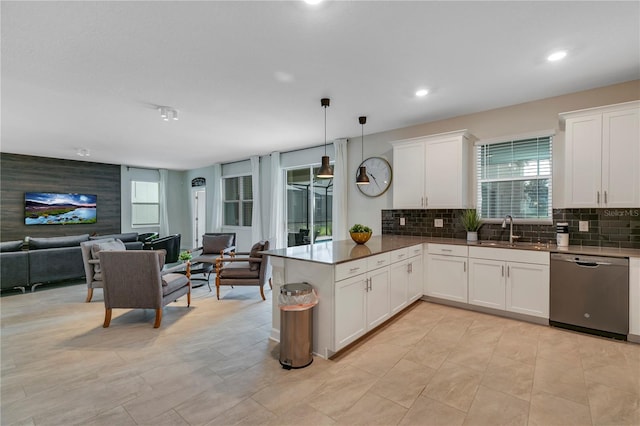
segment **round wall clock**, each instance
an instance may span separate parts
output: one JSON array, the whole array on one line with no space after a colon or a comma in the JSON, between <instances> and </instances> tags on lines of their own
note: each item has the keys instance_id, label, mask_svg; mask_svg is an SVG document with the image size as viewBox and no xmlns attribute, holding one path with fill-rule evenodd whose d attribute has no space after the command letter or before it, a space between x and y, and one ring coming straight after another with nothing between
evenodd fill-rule
<instances>
[{"instance_id":1,"label":"round wall clock","mask_svg":"<svg viewBox=\"0 0 640 426\"><path fill-rule=\"evenodd\" d=\"M390 186L392 179L392 169L389 163L386 159L379 157L371 157L364 160L360 165L360 167L365 166L370 183L367 185L357 185L360 192L369 197L377 197L385 193Z\"/></svg>"}]
</instances>

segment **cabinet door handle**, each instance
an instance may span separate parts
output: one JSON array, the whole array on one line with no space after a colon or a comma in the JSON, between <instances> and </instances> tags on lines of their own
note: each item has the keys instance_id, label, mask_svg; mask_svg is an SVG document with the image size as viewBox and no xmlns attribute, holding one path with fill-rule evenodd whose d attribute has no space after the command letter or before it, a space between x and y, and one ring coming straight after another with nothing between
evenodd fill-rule
<instances>
[{"instance_id":1,"label":"cabinet door handle","mask_svg":"<svg viewBox=\"0 0 640 426\"><path fill-rule=\"evenodd\" d=\"M405 256L405 254L400 254L399 253L398 258L401 258Z\"/></svg>"},{"instance_id":2,"label":"cabinet door handle","mask_svg":"<svg viewBox=\"0 0 640 426\"><path fill-rule=\"evenodd\" d=\"M369 291L372 291L372 278L368 278L369 286Z\"/></svg>"},{"instance_id":3,"label":"cabinet door handle","mask_svg":"<svg viewBox=\"0 0 640 426\"><path fill-rule=\"evenodd\" d=\"M606 204L608 203L607 196L607 192L605 189L604 194L604 203Z\"/></svg>"},{"instance_id":4,"label":"cabinet door handle","mask_svg":"<svg viewBox=\"0 0 640 426\"><path fill-rule=\"evenodd\" d=\"M424 205L424 197L421 197L421 207L425 206Z\"/></svg>"},{"instance_id":5,"label":"cabinet door handle","mask_svg":"<svg viewBox=\"0 0 640 426\"><path fill-rule=\"evenodd\" d=\"M597 204L600 204L600 191L597 191Z\"/></svg>"},{"instance_id":6,"label":"cabinet door handle","mask_svg":"<svg viewBox=\"0 0 640 426\"><path fill-rule=\"evenodd\" d=\"M510 277L510 266L507 266L507 277Z\"/></svg>"},{"instance_id":7,"label":"cabinet door handle","mask_svg":"<svg viewBox=\"0 0 640 426\"><path fill-rule=\"evenodd\" d=\"M502 270L502 275L504 278L504 266L505 265L501 266Z\"/></svg>"},{"instance_id":8,"label":"cabinet door handle","mask_svg":"<svg viewBox=\"0 0 640 426\"><path fill-rule=\"evenodd\" d=\"M378 260L377 263L379 265L384 264L385 262L385 260Z\"/></svg>"},{"instance_id":9,"label":"cabinet door handle","mask_svg":"<svg viewBox=\"0 0 640 426\"><path fill-rule=\"evenodd\" d=\"M407 272L410 273L412 272L412 264L408 264L407 267Z\"/></svg>"},{"instance_id":10,"label":"cabinet door handle","mask_svg":"<svg viewBox=\"0 0 640 426\"><path fill-rule=\"evenodd\" d=\"M349 271L351 273L358 271L361 268L359 267L352 267L354 268L350 268Z\"/></svg>"},{"instance_id":11,"label":"cabinet door handle","mask_svg":"<svg viewBox=\"0 0 640 426\"><path fill-rule=\"evenodd\" d=\"M466 272L466 261L464 261L463 264L463 271Z\"/></svg>"},{"instance_id":12,"label":"cabinet door handle","mask_svg":"<svg viewBox=\"0 0 640 426\"><path fill-rule=\"evenodd\" d=\"M452 249L441 249L442 252L452 252Z\"/></svg>"}]
</instances>

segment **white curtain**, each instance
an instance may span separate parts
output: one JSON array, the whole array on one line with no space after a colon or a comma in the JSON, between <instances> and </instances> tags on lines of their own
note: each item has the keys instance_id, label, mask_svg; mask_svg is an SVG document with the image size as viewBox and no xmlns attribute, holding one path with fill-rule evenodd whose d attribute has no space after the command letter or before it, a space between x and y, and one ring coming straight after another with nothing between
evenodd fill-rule
<instances>
[{"instance_id":1,"label":"white curtain","mask_svg":"<svg viewBox=\"0 0 640 426\"><path fill-rule=\"evenodd\" d=\"M222 195L222 164L213 164L213 181L211 187L212 190L210 194L207 194L208 199L211 199L211 216L210 225L206 228L211 232L222 232L222 215L223 217L222 208L223 204Z\"/></svg>"},{"instance_id":2,"label":"white curtain","mask_svg":"<svg viewBox=\"0 0 640 426\"><path fill-rule=\"evenodd\" d=\"M333 241L343 240L348 238L348 187L351 176L348 171L347 144L347 139L339 139L333 142L335 151L333 187L332 234Z\"/></svg>"},{"instance_id":3,"label":"white curtain","mask_svg":"<svg viewBox=\"0 0 640 426\"><path fill-rule=\"evenodd\" d=\"M262 239L262 219L260 195L261 191L260 184L260 161L258 156L252 156L251 159L252 187L252 222L251 245Z\"/></svg>"},{"instance_id":4,"label":"white curtain","mask_svg":"<svg viewBox=\"0 0 640 426\"><path fill-rule=\"evenodd\" d=\"M282 177L283 173L280 166L280 152L272 152L271 156L271 209L269 233L270 238L274 238L271 242L271 248L286 248L284 204L284 187Z\"/></svg>"},{"instance_id":5,"label":"white curtain","mask_svg":"<svg viewBox=\"0 0 640 426\"><path fill-rule=\"evenodd\" d=\"M168 203L168 199L167 195L168 191L168 170L164 169L160 169L159 172L160 179L159 186L159 203L160 207L159 218L159 234L161 237L169 235L169 223L167 203Z\"/></svg>"}]
</instances>

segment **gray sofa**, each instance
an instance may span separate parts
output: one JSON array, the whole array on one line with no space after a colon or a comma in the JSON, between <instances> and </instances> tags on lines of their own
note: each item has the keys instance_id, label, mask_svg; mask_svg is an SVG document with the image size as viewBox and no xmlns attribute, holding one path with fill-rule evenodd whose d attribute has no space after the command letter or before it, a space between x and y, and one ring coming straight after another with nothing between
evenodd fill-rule
<instances>
[{"instance_id":1,"label":"gray sofa","mask_svg":"<svg viewBox=\"0 0 640 426\"><path fill-rule=\"evenodd\" d=\"M27 250L23 250L22 241L5 242L0 244L0 290L19 289L25 292L26 287L30 286L32 292L41 284L74 279L80 279L86 276L81 252L80 243L92 239L117 238L122 240L128 250L135 249L140 250L143 246L142 241L137 241L139 233L125 233L91 237L87 234L71 236L42 238L34 237L28 237Z\"/></svg>"},{"instance_id":2,"label":"gray sofa","mask_svg":"<svg viewBox=\"0 0 640 426\"><path fill-rule=\"evenodd\" d=\"M22 250L23 240L4 242L0 243L0 290L19 289L24 293L26 288L29 284L29 273L28 252Z\"/></svg>"}]
</instances>

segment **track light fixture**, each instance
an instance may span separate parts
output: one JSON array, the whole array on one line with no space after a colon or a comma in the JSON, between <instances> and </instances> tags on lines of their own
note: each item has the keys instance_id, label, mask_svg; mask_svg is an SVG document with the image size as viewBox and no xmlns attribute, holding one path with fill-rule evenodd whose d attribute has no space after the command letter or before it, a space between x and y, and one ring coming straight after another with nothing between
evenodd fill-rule
<instances>
[{"instance_id":1,"label":"track light fixture","mask_svg":"<svg viewBox=\"0 0 640 426\"><path fill-rule=\"evenodd\" d=\"M356 179L356 185L368 185L370 182L366 170L366 166L361 165L358 170L358 175ZM361 164L365 163L364 162L364 157L363 153L364 149L364 124L366 124L366 116L359 117L359 122L361 125L362 130L361 141Z\"/></svg>"},{"instance_id":2,"label":"track light fixture","mask_svg":"<svg viewBox=\"0 0 640 426\"><path fill-rule=\"evenodd\" d=\"M169 121L170 117L174 120L178 121L178 111L175 109L171 107L167 106L159 106L158 109L160 111L160 115L164 122L165 121Z\"/></svg>"},{"instance_id":3,"label":"track light fixture","mask_svg":"<svg viewBox=\"0 0 640 426\"><path fill-rule=\"evenodd\" d=\"M323 179L334 178L333 169L330 165L330 160L326 153L326 147L327 143L326 138L326 109L330 104L330 98L321 98L321 105L324 109L324 114L325 142L324 147L325 151L325 155L322 157L320 170L319 168L317 176L319 179Z\"/></svg>"}]
</instances>

